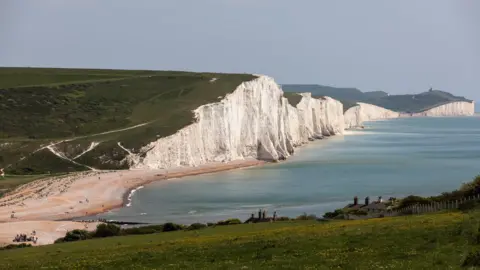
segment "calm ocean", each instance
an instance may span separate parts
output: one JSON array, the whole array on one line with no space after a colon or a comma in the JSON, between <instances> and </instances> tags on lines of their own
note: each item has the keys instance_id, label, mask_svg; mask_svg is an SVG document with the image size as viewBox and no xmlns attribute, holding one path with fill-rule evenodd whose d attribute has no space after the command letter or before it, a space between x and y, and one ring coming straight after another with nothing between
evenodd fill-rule
<instances>
[{"instance_id":1,"label":"calm ocean","mask_svg":"<svg viewBox=\"0 0 480 270\"><path fill-rule=\"evenodd\" d=\"M159 223L168 221L184 223L215 221L231 217L248 218L250 214L263 207L270 213L275 210L279 216L297 216L304 212L319 215L343 206L352 201L353 196L358 196L362 201L365 196L401 197L412 194L423 195L432 195L458 188L464 182L469 181L480 172L480 116L460 118L408 118L366 123L366 129L343 137L335 137L311 143L297 150L295 156L284 162L259 167L152 183L134 194L131 206L101 214L97 217L127 221L135 221Z\"/></svg>"}]
</instances>

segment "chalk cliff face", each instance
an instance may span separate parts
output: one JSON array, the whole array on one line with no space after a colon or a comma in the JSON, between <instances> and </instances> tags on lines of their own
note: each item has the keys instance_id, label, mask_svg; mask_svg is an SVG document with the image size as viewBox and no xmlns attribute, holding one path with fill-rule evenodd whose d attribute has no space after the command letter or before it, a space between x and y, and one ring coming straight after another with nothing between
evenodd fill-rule
<instances>
[{"instance_id":1,"label":"chalk cliff face","mask_svg":"<svg viewBox=\"0 0 480 270\"><path fill-rule=\"evenodd\" d=\"M358 105L349 109L345 113L345 128L347 129L351 128L360 127L363 122L383 119L398 118L401 114L384 108L369 104L363 103L358 103Z\"/></svg>"},{"instance_id":2,"label":"chalk cliff face","mask_svg":"<svg viewBox=\"0 0 480 270\"><path fill-rule=\"evenodd\" d=\"M219 102L208 104L201 106L194 111L196 122L167 137L160 139L145 146L142 151L147 153L141 156L132 154L127 157L132 168L171 168L181 166L196 166L210 162L223 162L248 158L255 158L265 160L278 160L286 158L292 154L295 147L317 138L343 133L344 127L343 105L339 102L330 98L318 99L312 98L310 94L302 94L302 98L296 107L291 106L283 96L283 92L271 77L261 76L253 80L243 83Z\"/></svg>"},{"instance_id":3,"label":"chalk cliff face","mask_svg":"<svg viewBox=\"0 0 480 270\"><path fill-rule=\"evenodd\" d=\"M467 102L463 101L461 102L453 102L446 104L418 113L417 113L412 116L426 116L430 117L435 116L471 116L475 114L475 102Z\"/></svg>"}]
</instances>

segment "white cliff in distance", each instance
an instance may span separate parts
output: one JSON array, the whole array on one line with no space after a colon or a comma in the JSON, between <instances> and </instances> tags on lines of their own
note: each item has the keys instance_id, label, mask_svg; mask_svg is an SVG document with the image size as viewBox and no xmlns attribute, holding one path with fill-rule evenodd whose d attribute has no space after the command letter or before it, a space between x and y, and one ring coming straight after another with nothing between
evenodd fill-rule
<instances>
[{"instance_id":1,"label":"white cliff in distance","mask_svg":"<svg viewBox=\"0 0 480 270\"><path fill-rule=\"evenodd\" d=\"M344 117L345 121L345 127L346 129L358 127L362 126L363 122L383 119L398 118L400 115L400 113L393 111L377 106L365 103L357 103L357 106L352 107L347 110Z\"/></svg>"},{"instance_id":2,"label":"white cliff in distance","mask_svg":"<svg viewBox=\"0 0 480 270\"><path fill-rule=\"evenodd\" d=\"M196 166L211 162L224 162L252 158L264 160L278 160L285 159L293 153L295 147L317 138L343 133L344 127L343 105L338 101L327 97L319 99L312 98L309 93L301 94L302 98L296 107L291 106L280 88L271 77L260 76L254 80L242 83L234 91L219 102L203 105L195 110L195 122L172 135L158 140L147 145L140 150L146 153L141 157L134 155L127 156L132 168L148 168L152 169L185 166Z\"/></svg>"},{"instance_id":3,"label":"white cliff in distance","mask_svg":"<svg viewBox=\"0 0 480 270\"><path fill-rule=\"evenodd\" d=\"M475 114L475 102L459 101L457 102L453 102L438 106L422 112L413 114L413 116L422 116L426 117L443 116L471 116Z\"/></svg>"}]
</instances>

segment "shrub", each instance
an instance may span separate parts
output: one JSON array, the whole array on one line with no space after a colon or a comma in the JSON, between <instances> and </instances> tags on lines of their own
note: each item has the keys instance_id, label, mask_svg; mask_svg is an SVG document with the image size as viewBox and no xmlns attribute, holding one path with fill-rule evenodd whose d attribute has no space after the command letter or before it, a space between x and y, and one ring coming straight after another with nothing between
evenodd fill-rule
<instances>
[{"instance_id":1,"label":"shrub","mask_svg":"<svg viewBox=\"0 0 480 270\"><path fill-rule=\"evenodd\" d=\"M471 252L467 255L462 264L462 267L475 267L480 266L480 252L476 251L475 252Z\"/></svg>"},{"instance_id":2,"label":"shrub","mask_svg":"<svg viewBox=\"0 0 480 270\"><path fill-rule=\"evenodd\" d=\"M288 217L278 217L277 216L276 221L289 221L292 220Z\"/></svg>"},{"instance_id":3,"label":"shrub","mask_svg":"<svg viewBox=\"0 0 480 270\"><path fill-rule=\"evenodd\" d=\"M72 231L67 232L66 236L62 239L64 243L65 242L70 242L84 240L92 238L92 237L89 231L76 229Z\"/></svg>"},{"instance_id":4,"label":"shrub","mask_svg":"<svg viewBox=\"0 0 480 270\"><path fill-rule=\"evenodd\" d=\"M30 244L23 243L21 244L17 244L19 245L13 244L11 244L4 247L0 247L0 250L6 250L22 248L32 247L32 245Z\"/></svg>"},{"instance_id":5,"label":"shrub","mask_svg":"<svg viewBox=\"0 0 480 270\"><path fill-rule=\"evenodd\" d=\"M163 232L167 232L174 231L182 230L183 229L183 225L173 223L169 222L170 223L165 223L163 226Z\"/></svg>"},{"instance_id":6,"label":"shrub","mask_svg":"<svg viewBox=\"0 0 480 270\"><path fill-rule=\"evenodd\" d=\"M328 212L323 215L324 218L334 218L338 217L343 216L344 212L342 209L337 209L333 212Z\"/></svg>"},{"instance_id":7,"label":"shrub","mask_svg":"<svg viewBox=\"0 0 480 270\"><path fill-rule=\"evenodd\" d=\"M410 206L410 205L421 204L430 204L431 202L432 201L427 198L411 195L407 197L404 197L406 198L400 200L400 202L397 206L396 208L400 208L399 209Z\"/></svg>"},{"instance_id":8,"label":"shrub","mask_svg":"<svg viewBox=\"0 0 480 270\"><path fill-rule=\"evenodd\" d=\"M229 219L222 221L217 222L216 226L217 225L235 225L243 223L238 219L236 218L233 219Z\"/></svg>"},{"instance_id":9,"label":"shrub","mask_svg":"<svg viewBox=\"0 0 480 270\"><path fill-rule=\"evenodd\" d=\"M134 235L151 234L163 232L163 225L150 225L152 226L147 226L130 228L122 229L121 234L124 235Z\"/></svg>"},{"instance_id":10,"label":"shrub","mask_svg":"<svg viewBox=\"0 0 480 270\"><path fill-rule=\"evenodd\" d=\"M98 225L94 233L93 232L93 237L101 238L102 237L106 237L119 236L121 232L121 230L119 226L112 224L107 224L103 223Z\"/></svg>"},{"instance_id":11,"label":"shrub","mask_svg":"<svg viewBox=\"0 0 480 270\"><path fill-rule=\"evenodd\" d=\"M209 227L215 226L215 223L208 222L207 225Z\"/></svg>"},{"instance_id":12,"label":"shrub","mask_svg":"<svg viewBox=\"0 0 480 270\"><path fill-rule=\"evenodd\" d=\"M202 229L207 227L207 225L206 224L198 223L194 223L192 224L185 229L188 230L197 230Z\"/></svg>"},{"instance_id":13,"label":"shrub","mask_svg":"<svg viewBox=\"0 0 480 270\"><path fill-rule=\"evenodd\" d=\"M471 200L473 201L467 201L459 205L458 209L464 212L466 212L474 209L478 207L479 205L480 204L476 201L475 201Z\"/></svg>"},{"instance_id":14,"label":"shrub","mask_svg":"<svg viewBox=\"0 0 480 270\"><path fill-rule=\"evenodd\" d=\"M65 241L64 242L64 237L63 237L56 239L54 242L54 244L64 243Z\"/></svg>"}]
</instances>

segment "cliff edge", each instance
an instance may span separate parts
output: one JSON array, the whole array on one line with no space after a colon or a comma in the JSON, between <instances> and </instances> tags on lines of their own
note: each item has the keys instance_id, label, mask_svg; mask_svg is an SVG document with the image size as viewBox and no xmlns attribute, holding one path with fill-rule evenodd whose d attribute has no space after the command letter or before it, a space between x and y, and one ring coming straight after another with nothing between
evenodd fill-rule
<instances>
[{"instance_id":1,"label":"cliff edge","mask_svg":"<svg viewBox=\"0 0 480 270\"><path fill-rule=\"evenodd\" d=\"M133 168L146 168L153 169L183 166L196 166L212 162L225 162L250 158L272 161L281 160L288 157L294 152L294 148L315 139L343 133L344 127L343 105L339 101L326 97L322 99L315 99L308 93L301 94L301 100L294 108L284 96L283 92L271 77L260 76L253 80L242 83L231 93L218 102L202 105L194 111L196 122L170 136L158 139L142 148L143 155L131 154L127 158Z\"/></svg>"}]
</instances>

